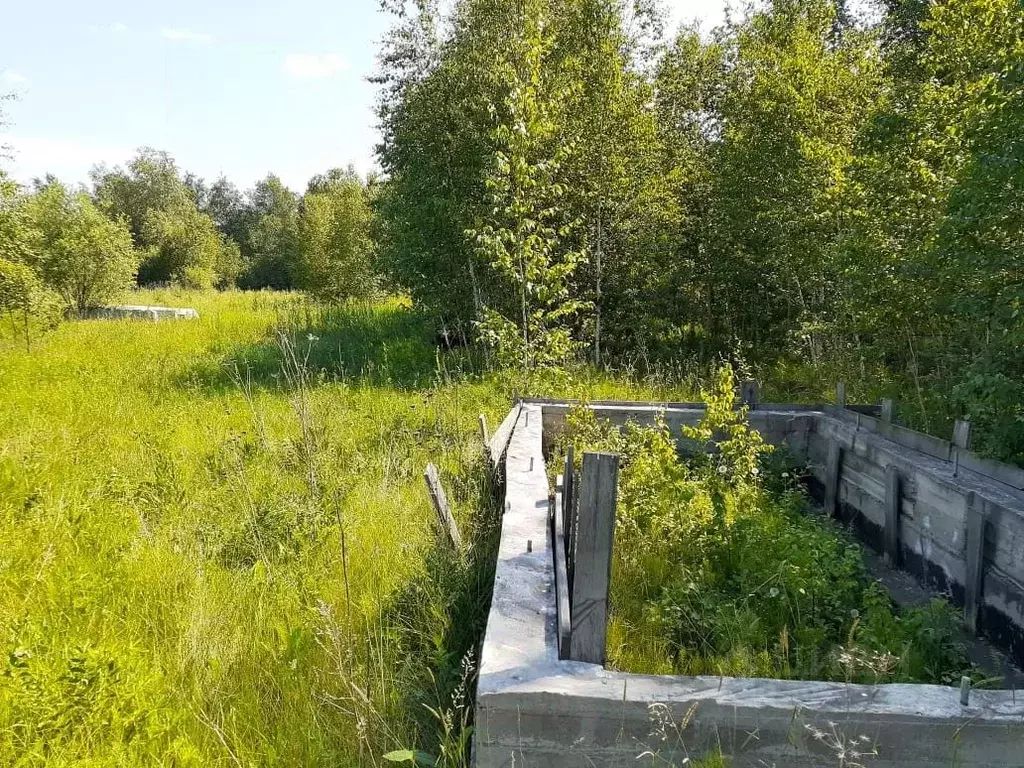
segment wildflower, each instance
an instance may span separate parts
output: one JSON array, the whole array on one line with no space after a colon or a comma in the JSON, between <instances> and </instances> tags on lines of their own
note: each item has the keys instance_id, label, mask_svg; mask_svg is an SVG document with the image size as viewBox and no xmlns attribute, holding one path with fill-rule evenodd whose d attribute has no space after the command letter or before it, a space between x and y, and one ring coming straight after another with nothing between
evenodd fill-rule
<instances>
[{"instance_id":1,"label":"wildflower","mask_svg":"<svg viewBox=\"0 0 1024 768\"><path fill-rule=\"evenodd\" d=\"M787 472L782 472L781 475L782 478L788 479L790 476L791 475Z\"/></svg>"},{"instance_id":2,"label":"wildflower","mask_svg":"<svg viewBox=\"0 0 1024 768\"><path fill-rule=\"evenodd\" d=\"M779 592L778 588L774 587L772 587L769 591L769 597L774 598L778 596Z\"/></svg>"},{"instance_id":3,"label":"wildflower","mask_svg":"<svg viewBox=\"0 0 1024 768\"><path fill-rule=\"evenodd\" d=\"M319 341L319 337L315 335L312 333L308 333L307 336L307 340L311 343L318 341Z\"/></svg>"},{"instance_id":4,"label":"wildflower","mask_svg":"<svg viewBox=\"0 0 1024 768\"><path fill-rule=\"evenodd\" d=\"M755 477L759 475L760 471L758 467L754 467L753 469L752 467L751 474Z\"/></svg>"},{"instance_id":5,"label":"wildflower","mask_svg":"<svg viewBox=\"0 0 1024 768\"><path fill-rule=\"evenodd\" d=\"M855 609L851 609L850 613L851 617L855 619L859 618L859 612L858 610L854 608Z\"/></svg>"},{"instance_id":6,"label":"wildflower","mask_svg":"<svg viewBox=\"0 0 1024 768\"><path fill-rule=\"evenodd\" d=\"M718 472L719 474L724 476L727 472L728 470L726 465L725 464L721 464L718 468Z\"/></svg>"}]
</instances>

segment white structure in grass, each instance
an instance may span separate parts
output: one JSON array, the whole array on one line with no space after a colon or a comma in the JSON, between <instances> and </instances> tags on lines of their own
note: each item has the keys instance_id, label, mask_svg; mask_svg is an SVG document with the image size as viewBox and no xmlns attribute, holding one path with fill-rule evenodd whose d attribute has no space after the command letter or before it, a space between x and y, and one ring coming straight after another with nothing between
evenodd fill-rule
<instances>
[{"instance_id":1,"label":"white structure in grass","mask_svg":"<svg viewBox=\"0 0 1024 768\"><path fill-rule=\"evenodd\" d=\"M162 320L199 319L199 313L193 308L178 308L154 306L128 305L117 305L108 307L95 308L88 311L87 316L91 318L108 319L135 319L156 322Z\"/></svg>"}]
</instances>

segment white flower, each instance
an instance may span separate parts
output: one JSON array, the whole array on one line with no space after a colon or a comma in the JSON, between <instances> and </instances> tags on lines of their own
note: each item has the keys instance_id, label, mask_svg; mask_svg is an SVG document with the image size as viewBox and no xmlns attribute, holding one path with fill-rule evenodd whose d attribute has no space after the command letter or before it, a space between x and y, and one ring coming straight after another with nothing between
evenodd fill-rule
<instances>
[{"instance_id":1,"label":"white flower","mask_svg":"<svg viewBox=\"0 0 1024 768\"><path fill-rule=\"evenodd\" d=\"M776 587L772 587L769 591L769 596L772 598L778 597L779 591Z\"/></svg>"},{"instance_id":2,"label":"white flower","mask_svg":"<svg viewBox=\"0 0 1024 768\"><path fill-rule=\"evenodd\" d=\"M782 472L781 477L784 478L789 478L790 476L788 472Z\"/></svg>"},{"instance_id":3,"label":"white flower","mask_svg":"<svg viewBox=\"0 0 1024 768\"><path fill-rule=\"evenodd\" d=\"M758 476L760 471L758 467L754 467L751 471L752 475L756 477L757 476Z\"/></svg>"},{"instance_id":4,"label":"white flower","mask_svg":"<svg viewBox=\"0 0 1024 768\"><path fill-rule=\"evenodd\" d=\"M725 464L721 464L718 468L718 472L721 476L726 474L728 470L726 465Z\"/></svg>"},{"instance_id":5,"label":"white flower","mask_svg":"<svg viewBox=\"0 0 1024 768\"><path fill-rule=\"evenodd\" d=\"M859 611L856 609L851 609L850 613L851 617L855 619L859 618Z\"/></svg>"},{"instance_id":6,"label":"white flower","mask_svg":"<svg viewBox=\"0 0 1024 768\"><path fill-rule=\"evenodd\" d=\"M317 341L319 341L319 337L315 335L312 333L308 333L307 336L307 340L311 343Z\"/></svg>"}]
</instances>

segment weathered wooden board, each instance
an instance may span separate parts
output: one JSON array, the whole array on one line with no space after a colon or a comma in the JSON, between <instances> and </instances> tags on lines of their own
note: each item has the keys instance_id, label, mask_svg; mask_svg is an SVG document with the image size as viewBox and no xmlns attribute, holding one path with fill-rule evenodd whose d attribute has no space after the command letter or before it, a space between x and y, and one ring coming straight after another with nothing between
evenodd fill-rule
<instances>
[{"instance_id":1,"label":"weathered wooden board","mask_svg":"<svg viewBox=\"0 0 1024 768\"><path fill-rule=\"evenodd\" d=\"M438 470L433 463L429 463L424 473L424 477L437 517L440 528L450 542L457 550L461 548L462 542L459 530L453 515L445 492L441 484Z\"/></svg>"},{"instance_id":2,"label":"weathered wooden board","mask_svg":"<svg viewBox=\"0 0 1024 768\"><path fill-rule=\"evenodd\" d=\"M984 552L986 519L985 501L972 492L967 496L966 505L967 526L966 531L966 555L964 621L972 632L976 631L979 608L983 601Z\"/></svg>"},{"instance_id":3,"label":"weathered wooden board","mask_svg":"<svg viewBox=\"0 0 1024 768\"><path fill-rule=\"evenodd\" d=\"M554 509L552 518L553 530L554 572L555 580L557 626L559 659L569 659L571 630L571 621L568 574L566 559L566 542L564 524L565 517L563 508L564 486L556 483Z\"/></svg>"},{"instance_id":4,"label":"weathered wooden board","mask_svg":"<svg viewBox=\"0 0 1024 768\"><path fill-rule=\"evenodd\" d=\"M965 450L969 450L971 446L971 441L972 425L969 420L957 419L954 424L952 442L954 446Z\"/></svg>"},{"instance_id":5,"label":"weathered wooden board","mask_svg":"<svg viewBox=\"0 0 1024 768\"><path fill-rule=\"evenodd\" d=\"M960 469L967 469L990 478L1019 490L1024 490L1024 469L980 457L973 453L966 451L961 451L959 455Z\"/></svg>"},{"instance_id":6,"label":"weathered wooden board","mask_svg":"<svg viewBox=\"0 0 1024 768\"><path fill-rule=\"evenodd\" d=\"M502 462L514 429L522 408L521 403L516 403L491 437L488 443L488 449L493 467L498 467Z\"/></svg>"},{"instance_id":7,"label":"weathered wooden board","mask_svg":"<svg viewBox=\"0 0 1024 768\"><path fill-rule=\"evenodd\" d=\"M896 566L899 561L899 552L900 508L901 504L900 489L900 477L899 468L894 464L890 464L886 469L884 539L884 555L891 566Z\"/></svg>"},{"instance_id":8,"label":"weathered wooden board","mask_svg":"<svg viewBox=\"0 0 1024 768\"><path fill-rule=\"evenodd\" d=\"M607 453L584 453L580 483L576 549L571 609L572 617L570 659L604 665L606 654L607 619L616 508L619 455Z\"/></svg>"}]
</instances>

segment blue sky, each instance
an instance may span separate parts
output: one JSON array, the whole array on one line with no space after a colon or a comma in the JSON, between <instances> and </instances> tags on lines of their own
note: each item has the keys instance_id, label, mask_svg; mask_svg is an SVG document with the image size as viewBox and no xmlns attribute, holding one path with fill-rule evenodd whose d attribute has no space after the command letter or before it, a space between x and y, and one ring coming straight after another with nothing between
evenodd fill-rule
<instances>
[{"instance_id":1,"label":"blue sky","mask_svg":"<svg viewBox=\"0 0 1024 768\"><path fill-rule=\"evenodd\" d=\"M10 125L0 133L0 143L13 146L15 158L1 166L22 182L49 171L69 182L85 181L94 163L123 164L138 146L148 145L171 152L181 167L213 180L222 173L244 188L273 170L291 187L301 190L309 177L328 168L353 163L362 173L373 168L375 86L365 81L375 66L375 52L390 23L375 0L205 0L180 0L170 3L112 0L84 3L67 0L40 0L18 3L4 12L4 42L0 54L0 93L14 91L18 100L5 106ZM672 20L701 18L710 24L721 20L723 0L669 0Z\"/></svg>"}]
</instances>

